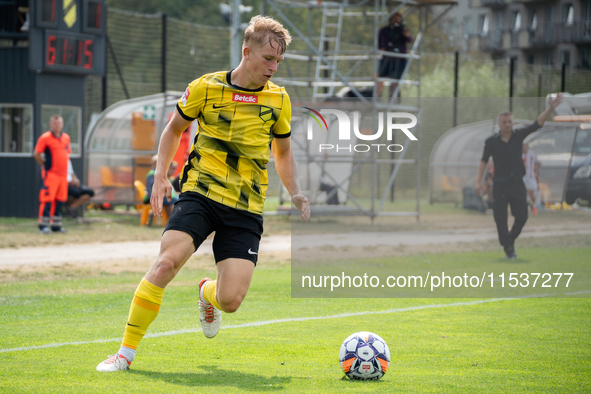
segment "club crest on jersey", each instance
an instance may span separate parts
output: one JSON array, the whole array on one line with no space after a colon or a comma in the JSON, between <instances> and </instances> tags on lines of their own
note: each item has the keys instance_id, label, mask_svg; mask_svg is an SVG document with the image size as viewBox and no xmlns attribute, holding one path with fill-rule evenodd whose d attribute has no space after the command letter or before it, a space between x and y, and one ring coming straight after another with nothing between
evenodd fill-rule
<instances>
[{"instance_id":1,"label":"club crest on jersey","mask_svg":"<svg viewBox=\"0 0 591 394\"><path fill-rule=\"evenodd\" d=\"M266 122L272 119L273 111L271 108L265 106L261 106L260 108L259 117L265 122Z\"/></svg>"},{"instance_id":2,"label":"club crest on jersey","mask_svg":"<svg viewBox=\"0 0 591 394\"><path fill-rule=\"evenodd\" d=\"M181 99L181 104L182 102L183 106L186 106L188 98L189 98L190 93L189 88L187 88L184 94Z\"/></svg>"},{"instance_id":3,"label":"club crest on jersey","mask_svg":"<svg viewBox=\"0 0 591 394\"><path fill-rule=\"evenodd\" d=\"M233 96L232 101L246 103L258 103L258 96L254 95L242 94L238 93L234 93Z\"/></svg>"}]
</instances>

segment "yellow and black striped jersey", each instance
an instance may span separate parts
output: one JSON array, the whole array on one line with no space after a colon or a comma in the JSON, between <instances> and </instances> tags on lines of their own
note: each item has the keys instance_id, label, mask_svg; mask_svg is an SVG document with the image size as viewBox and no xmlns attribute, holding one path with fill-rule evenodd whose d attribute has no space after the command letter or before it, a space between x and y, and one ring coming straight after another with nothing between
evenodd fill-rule
<instances>
[{"instance_id":1,"label":"yellow and black striped jersey","mask_svg":"<svg viewBox=\"0 0 591 394\"><path fill-rule=\"evenodd\" d=\"M231 84L231 72L223 71L205 75L191 82L182 98L177 102L177 110L187 120L198 119L198 130L188 160L183 169L181 176L181 192L197 192L215 201L234 208L258 214L262 213L268 182L266 166L270 157L270 146L273 138L285 138L290 136L291 104L285 89L270 82L258 89L252 91Z\"/></svg>"}]
</instances>

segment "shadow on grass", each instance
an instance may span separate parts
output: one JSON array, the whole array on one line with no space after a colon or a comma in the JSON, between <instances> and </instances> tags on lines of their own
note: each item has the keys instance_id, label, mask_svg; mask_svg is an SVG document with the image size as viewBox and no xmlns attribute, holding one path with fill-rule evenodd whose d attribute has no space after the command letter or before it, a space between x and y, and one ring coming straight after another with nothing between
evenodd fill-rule
<instances>
[{"instance_id":1,"label":"shadow on grass","mask_svg":"<svg viewBox=\"0 0 591 394\"><path fill-rule=\"evenodd\" d=\"M521 264L528 264L532 262L531 260L526 259L517 257L516 259L507 259L504 257L502 257L497 260L498 263L502 263Z\"/></svg>"},{"instance_id":2,"label":"shadow on grass","mask_svg":"<svg viewBox=\"0 0 591 394\"><path fill-rule=\"evenodd\" d=\"M140 375L150 378L173 384L193 387L206 386L233 387L250 390L255 390L260 392L285 390L284 385L289 384L293 378L289 377L267 377L259 375L224 369L209 365L204 365L197 367L203 371L194 373L190 372L183 373L177 372L168 372L152 371L132 369L127 372Z\"/></svg>"}]
</instances>

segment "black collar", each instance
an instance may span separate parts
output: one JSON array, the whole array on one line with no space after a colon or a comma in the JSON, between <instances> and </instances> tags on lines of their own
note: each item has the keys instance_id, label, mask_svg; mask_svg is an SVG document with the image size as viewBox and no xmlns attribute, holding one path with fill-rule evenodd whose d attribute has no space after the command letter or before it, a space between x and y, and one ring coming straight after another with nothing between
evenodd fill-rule
<instances>
[{"instance_id":1,"label":"black collar","mask_svg":"<svg viewBox=\"0 0 591 394\"><path fill-rule=\"evenodd\" d=\"M231 73L235 70L233 69L229 71L228 71L226 75L226 78L229 85L239 90L251 92L258 92L263 90L265 86L264 85L259 88L255 89L249 89L245 88L232 84L231 79Z\"/></svg>"},{"instance_id":2,"label":"black collar","mask_svg":"<svg viewBox=\"0 0 591 394\"><path fill-rule=\"evenodd\" d=\"M500 131L496 133L495 136L497 139L501 139L501 136ZM515 131L513 128L512 130L512 135L516 134L515 133Z\"/></svg>"},{"instance_id":3,"label":"black collar","mask_svg":"<svg viewBox=\"0 0 591 394\"><path fill-rule=\"evenodd\" d=\"M50 129L49 131L51 132L52 136L58 139L61 139L61 135L62 136L64 132L62 131L59 136L56 136L54 132Z\"/></svg>"}]
</instances>

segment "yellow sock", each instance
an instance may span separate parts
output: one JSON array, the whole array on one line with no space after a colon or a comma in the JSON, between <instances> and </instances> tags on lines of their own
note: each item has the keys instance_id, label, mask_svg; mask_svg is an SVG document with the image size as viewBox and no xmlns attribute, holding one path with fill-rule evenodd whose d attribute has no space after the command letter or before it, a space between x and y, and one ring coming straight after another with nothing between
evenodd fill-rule
<instances>
[{"instance_id":1,"label":"yellow sock","mask_svg":"<svg viewBox=\"0 0 591 394\"><path fill-rule=\"evenodd\" d=\"M144 277L136 290L130 309L128 320L124 334L122 345L123 346L136 350L146 331L150 324L154 321L158 314L165 289L159 287L149 282Z\"/></svg>"},{"instance_id":2,"label":"yellow sock","mask_svg":"<svg viewBox=\"0 0 591 394\"><path fill-rule=\"evenodd\" d=\"M216 295L216 286L217 280L212 280L214 281L209 281L204 284L203 287L203 296L204 300L210 303L216 308L220 310L222 310L219 304L215 295Z\"/></svg>"}]
</instances>

